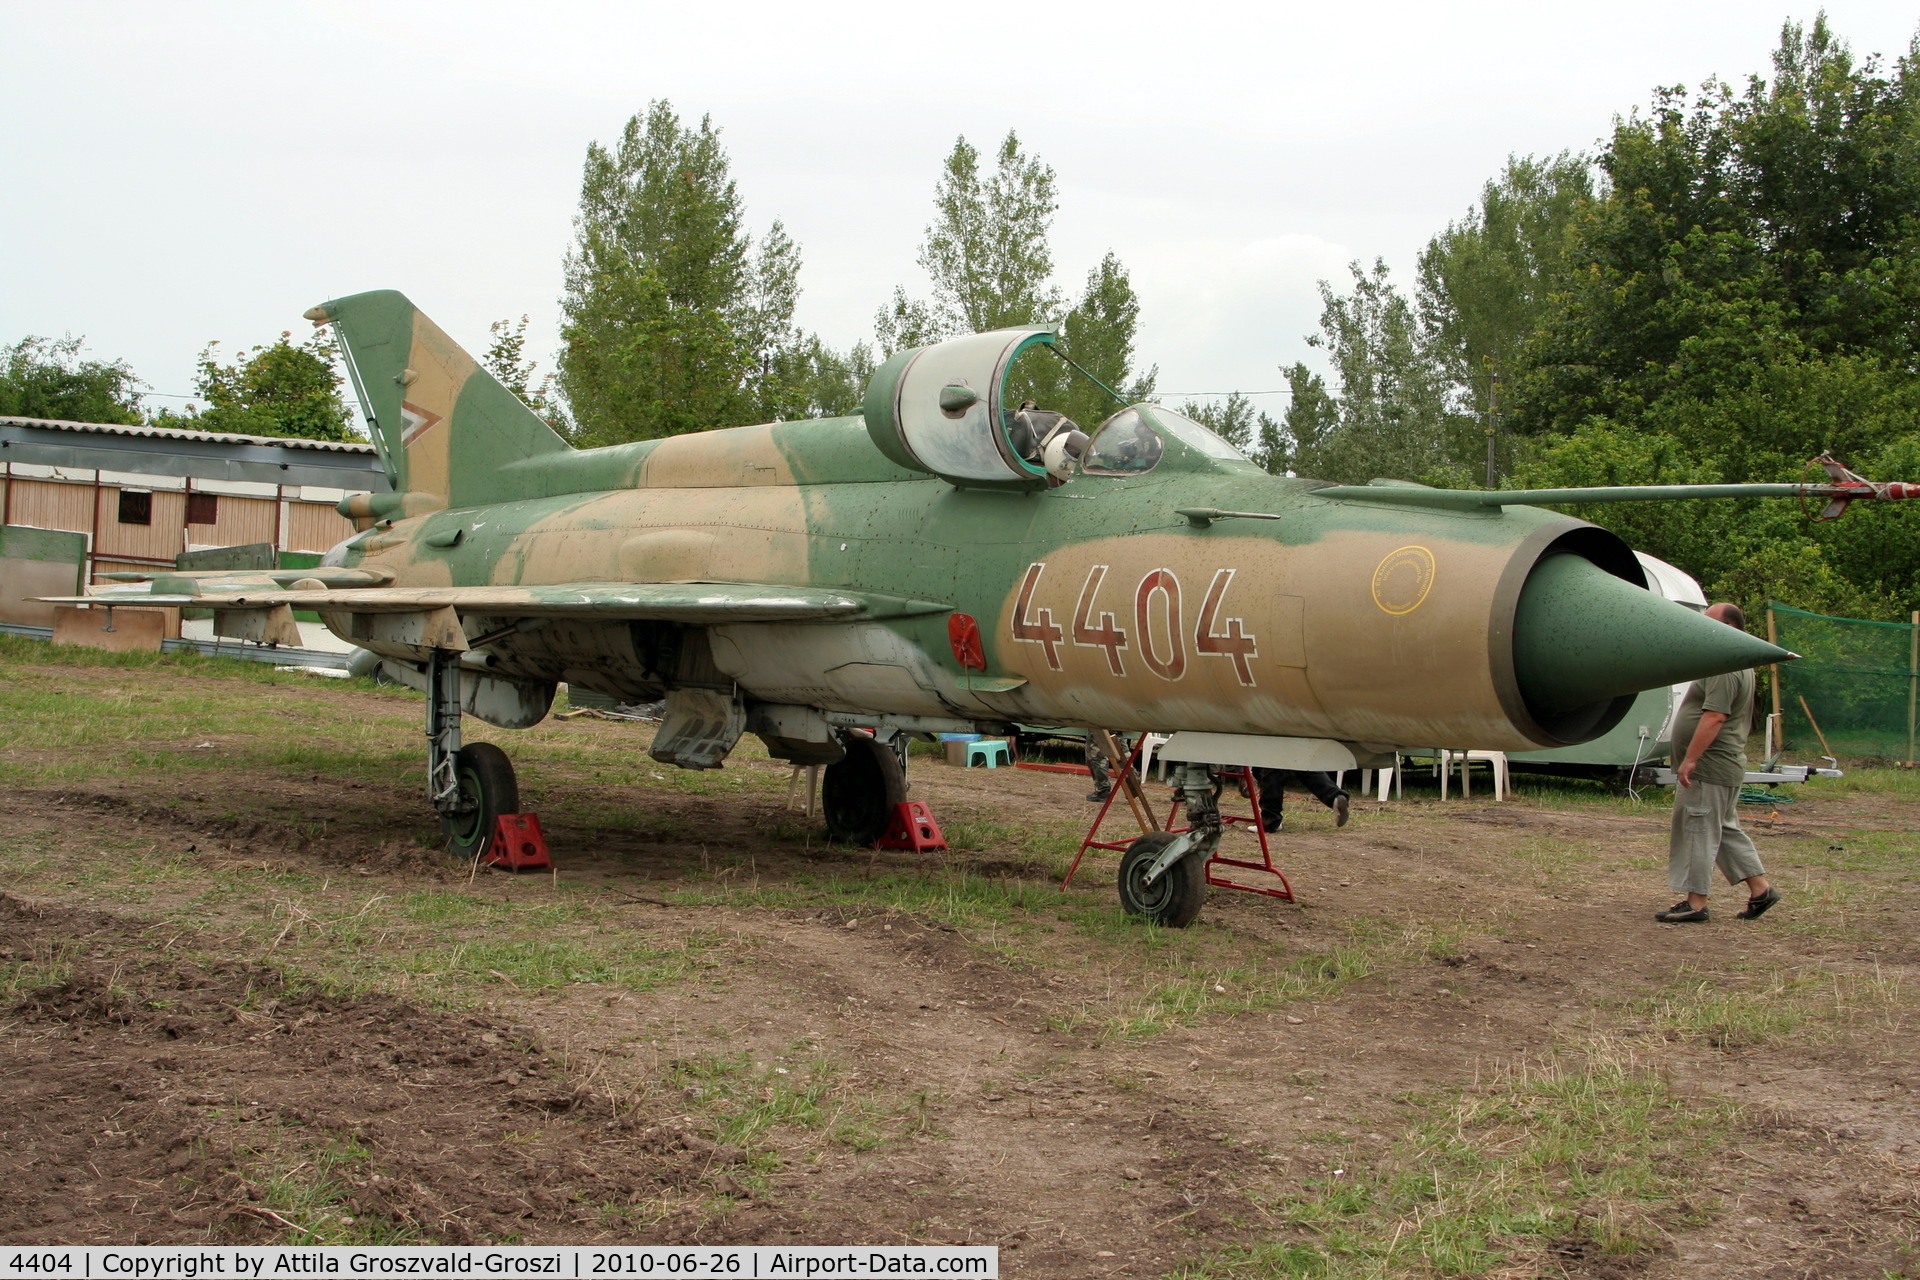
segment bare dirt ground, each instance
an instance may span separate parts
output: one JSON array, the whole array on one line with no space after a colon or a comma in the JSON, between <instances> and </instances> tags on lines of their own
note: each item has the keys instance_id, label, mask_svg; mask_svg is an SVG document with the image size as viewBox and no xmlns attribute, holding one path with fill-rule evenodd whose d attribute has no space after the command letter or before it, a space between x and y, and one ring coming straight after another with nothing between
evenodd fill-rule
<instances>
[{"instance_id":1,"label":"bare dirt ground","mask_svg":"<svg viewBox=\"0 0 1920 1280\"><path fill-rule=\"evenodd\" d=\"M578 720L497 738L520 758L525 806L541 811L559 865L555 875L470 874L441 860L419 791L414 704L389 693L161 670L83 672L102 705L84 734L19 731L0 754L0 976L2 1241L337 1241L963 1242L999 1244L1007 1276L1311 1275L1884 1276L1920 1274L1920 1058L1911 1042L1918 973L1911 786L1827 785L1750 822L1788 901L1759 923L1732 920L1738 897L1716 894L1711 926L1663 926L1665 809L1555 788L1514 800L1358 802L1347 829L1300 796L1275 847L1300 902L1217 891L1193 930L1149 931L1118 916L1108 854L1062 894L1058 877L1090 812L1079 776L913 762L914 797L930 801L956 846L934 856L837 849L782 803L786 768L759 757L690 783L649 761L632 726ZM115 719L114 697L159 688L206 706L209 723L165 735ZM83 673L16 663L18 727ZM1450 1215L1481 1233L1484 1250L1448 1253L1439 1233ZM360 752L360 766L317 766L328 741ZM215 731L241 701L272 723ZM319 752L287 759L284 730Z\"/></svg>"}]
</instances>

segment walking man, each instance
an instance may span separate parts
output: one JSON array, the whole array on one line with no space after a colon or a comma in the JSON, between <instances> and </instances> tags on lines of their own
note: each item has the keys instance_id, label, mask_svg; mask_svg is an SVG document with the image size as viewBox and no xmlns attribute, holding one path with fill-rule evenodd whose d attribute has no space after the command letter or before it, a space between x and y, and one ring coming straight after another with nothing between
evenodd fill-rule
<instances>
[{"instance_id":1,"label":"walking man","mask_svg":"<svg viewBox=\"0 0 1920 1280\"><path fill-rule=\"evenodd\" d=\"M1717 865L1730 884L1745 883L1750 896L1738 919L1756 919L1781 900L1781 893L1771 886L1755 846L1739 824L1737 805L1745 774L1745 749L1755 689L1755 673L1751 669L1697 680L1687 690L1673 725L1672 748L1677 781L1670 836L1669 875L1671 889L1686 896L1655 918L1668 923L1707 923L1712 868ZM1707 617L1737 628L1745 628L1744 613L1732 603L1716 603L1706 610Z\"/></svg>"},{"instance_id":2,"label":"walking man","mask_svg":"<svg viewBox=\"0 0 1920 1280\"><path fill-rule=\"evenodd\" d=\"M1252 772L1259 793L1261 825L1266 832L1273 833L1282 831L1284 812L1284 787L1290 781L1295 781L1336 814L1336 827L1345 827L1350 816L1350 796L1339 786L1332 772L1304 770L1284 770L1255 766Z\"/></svg>"}]
</instances>

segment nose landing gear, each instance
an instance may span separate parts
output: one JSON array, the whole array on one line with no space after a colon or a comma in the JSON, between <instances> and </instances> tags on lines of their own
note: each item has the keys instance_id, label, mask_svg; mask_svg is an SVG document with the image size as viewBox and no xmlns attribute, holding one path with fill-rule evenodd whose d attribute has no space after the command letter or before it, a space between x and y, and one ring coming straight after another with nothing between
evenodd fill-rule
<instances>
[{"instance_id":1,"label":"nose landing gear","mask_svg":"<svg viewBox=\"0 0 1920 1280\"><path fill-rule=\"evenodd\" d=\"M1188 810L1190 827L1178 833L1152 832L1132 842L1124 853L1118 875L1118 893L1123 910L1166 927L1186 927L1198 916L1207 895L1207 863L1218 847L1223 831L1215 780L1204 764L1183 763L1177 767L1173 782Z\"/></svg>"}]
</instances>

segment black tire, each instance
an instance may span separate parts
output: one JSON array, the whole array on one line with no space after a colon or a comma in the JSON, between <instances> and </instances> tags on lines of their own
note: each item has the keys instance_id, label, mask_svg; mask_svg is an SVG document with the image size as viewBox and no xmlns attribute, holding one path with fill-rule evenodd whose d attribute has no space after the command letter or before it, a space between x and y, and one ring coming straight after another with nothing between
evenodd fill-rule
<instances>
[{"instance_id":1,"label":"black tire","mask_svg":"<svg viewBox=\"0 0 1920 1280\"><path fill-rule=\"evenodd\" d=\"M498 816L520 812L515 772L508 756L498 747L489 743L474 743L463 747L455 754L455 770L464 811L442 816L443 828L449 852L468 861L482 857L490 850Z\"/></svg>"},{"instance_id":2,"label":"black tire","mask_svg":"<svg viewBox=\"0 0 1920 1280\"><path fill-rule=\"evenodd\" d=\"M1142 917L1168 928L1186 927L1197 917L1206 898L1205 860L1196 854L1184 856L1151 885L1143 883L1147 870L1163 850L1177 837L1173 834L1154 833L1140 837L1129 846L1122 860L1118 875L1118 890L1122 908L1130 914Z\"/></svg>"},{"instance_id":3,"label":"black tire","mask_svg":"<svg viewBox=\"0 0 1920 1280\"><path fill-rule=\"evenodd\" d=\"M859 846L869 846L882 837L889 828L896 805L906 802L906 783L895 749L863 734L849 734L843 741L846 753L843 759L826 767L821 784L821 801L830 839Z\"/></svg>"}]
</instances>

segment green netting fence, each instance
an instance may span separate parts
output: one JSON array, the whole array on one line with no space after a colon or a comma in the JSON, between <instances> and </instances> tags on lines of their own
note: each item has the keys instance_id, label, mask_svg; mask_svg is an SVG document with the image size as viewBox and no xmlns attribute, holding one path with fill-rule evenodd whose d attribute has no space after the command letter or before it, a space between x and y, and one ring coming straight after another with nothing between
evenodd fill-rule
<instances>
[{"instance_id":1,"label":"green netting fence","mask_svg":"<svg viewBox=\"0 0 1920 1280\"><path fill-rule=\"evenodd\" d=\"M1819 746L1815 724L1836 753L1911 762L1915 759L1916 712L1920 710L1920 625L1878 622L1818 615L1778 604L1769 604L1770 627L1779 644L1801 655L1800 660L1780 666L1783 741L1803 752Z\"/></svg>"}]
</instances>

